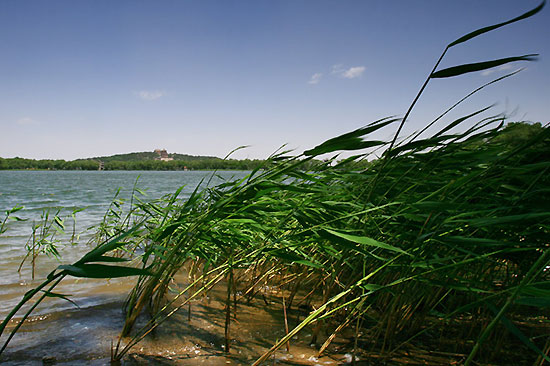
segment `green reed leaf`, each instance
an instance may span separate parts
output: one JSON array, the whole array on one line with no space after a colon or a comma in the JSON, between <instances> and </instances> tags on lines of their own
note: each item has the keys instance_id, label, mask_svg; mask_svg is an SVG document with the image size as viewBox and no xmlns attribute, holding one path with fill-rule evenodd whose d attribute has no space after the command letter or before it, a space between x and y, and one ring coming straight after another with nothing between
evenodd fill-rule
<instances>
[{"instance_id":1,"label":"green reed leaf","mask_svg":"<svg viewBox=\"0 0 550 366\"><path fill-rule=\"evenodd\" d=\"M542 307L549 308L550 308L550 297L521 297L515 300L515 304L525 305L530 306L542 308Z\"/></svg>"},{"instance_id":2,"label":"green reed leaf","mask_svg":"<svg viewBox=\"0 0 550 366\"><path fill-rule=\"evenodd\" d=\"M410 142L404 145L399 146L391 150L386 154L389 156L395 156L402 152L407 151L417 151L440 146L442 142L459 137L459 135L445 135L421 140Z\"/></svg>"},{"instance_id":3,"label":"green reed leaf","mask_svg":"<svg viewBox=\"0 0 550 366\"><path fill-rule=\"evenodd\" d=\"M510 321L507 317L503 315L500 320L509 331L514 335L529 348L540 356L549 363L550 361L550 357L541 351L525 334ZM499 312L497 308L489 302L488 306L495 314L495 316Z\"/></svg>"},{"instance_id":4,"label":"green reed leaf","mask_svg":"<svg viewBox=\"0 0 550 366\"><path fill-rule=\"evenodd\" d=\"M383 118L385 119L378 120L364 127L328 140L314 148L304 152L304 155L309 156L315 156L341 150L355 150L387 144L383 141L365 141L360 137L373 132L379 129L399 120L396 118L391 119Z\"/></svg>"},{"instance_id":5,"label":"green reed leaf","mask_svg":"<svg viewBox=\"0 0 550 366\"><path fill-rule=\"evenodd\" d=\"M376 240L369 237L352 235L339 232L329 229L325 228L323 229L331 234L349 241L356 243L388 250L399 253L410 255L410 254L403 250L399 248Z\"/></svg>"},{"instance_id":6,"label":"green reed leaf","mask_svg":"<svg viewBox=\"0 0 550 366\"><path fill-rule=\"evenodd\" d=\"M123 246L127 243L122 240L134 233L141 225L136 225L122 234L101 245L100 245L89 252L85 255L78 261L74 264L84 264L82 263L101 261L102 255L112 250L119 248Z\"/></svg>"},{"instance_id":7,"label":"green reed leaf","mask_svg":"<svg viewBox=\"0 0 550 366\"><path fill-rule=\"evenodd\" d=\"M267 253L273 256L279 258L286 262L301 264L309 267L318 268L322 268L322 266L313 262L310 260L308 260L294 252L282 249L275 249L277 250L272 250Z\"/></svg>"},{"instance_id":8,"label":"green reed leaf","mask_svg":"<svg viewBox=\"0 0 550 366\"><path fill-rule=\"evenodd\" d=\"M56 298L60 298L67 301L71 303L78 308L80 308L78 304L76 302L69 298L70 295L55 293L50 291L42 290L43 293L45 293L46 297Z\"/></svg>"},{"instance_id":9,"label":"green reed leaf","mask_svg":"<svg viewBox=\"0 0 550 366\"><path fill-rule=\"evenodd\" d=\"M452 67L437 71L431 74L429 78L445 78L452 77L468 73L480 71L488 69L512 62L519 61L533 61L537 60L538 54L529 54L527 55L510 57L488 61L475 63L465 64Z\"/></svg>"},{"instance_id":10,"label":"green reed leaf","mask_svg":"<svg viewBox=\"0 0 550 366\"><path fill-rule=\"evenodd\" d=\"M142 275L147 276L152 274L148 270L139 268L116 266L111 266L99 264L77 264L73 265L62 265L57 268L68 275L75 277L90 278L113 278L133 276Z\"/></svg>"},{"instance_id":11,"label":"green reed leaf","mask_svg":"<svg viewBox=\"0 0 550 366\"><path fill-rule=\"evenodd\" d=\"M467 41L471 39L480 35L499 28L512 23L528 18L536 14L541 11L544 6L545 6L546 0L544 0L540 5L533 9L519 16L504 22L489 26L478 29L467 34L450 43L447 47L452 47L456 45Z\"/></svg>"},{"instance_id":12,"label":"green reed leaf","mask_svg":"<svg viewBox=\"0 0 550 366\"><path fill-rule=\"evenodd\" d=\"M7 214L11 214L21 210L24 209L24 206L16 206L11 209L6 211Z\"/></svg>"},{"instance_id":13,"label":"green reed leaf","mask_svg":"<svg viewBox=\"0 0 550 366\"><path fill-rule=\"evenodd\" d=\"M441 135L465 121L471 118L472 117L484 112L489 109L493 107L492 106L488 106L470 114L457 119L446 126L432 137L437 137Z\"/></svg>"},{"instance_id":14,"label":"green reed leaf","mask_svg":"<svg viewBox=\"0 0 550 366\"><path fill-rule=\"evenodd\" d=\"M500 240L489 239L485 238L466 237L456 236L448 236L443 239L448 242L459 244L462 246L480 246L484 247L495 246L509 246L514 243L505 242Z\"/></svg>"},{"instance_id":15,"label":"green reed leaf","mask_svg":"<svg viewBox=\"0 0 550 366\"><path fill-rule=\"evenodd\" d=\"M550 218L550 212L542 212L538 213L531 213L516 215L512 215L499 217L481 218L463 220L473 227L485 227L494 225L511 224L523 224L535 222L539 220ZM455 220L458 222L459 220Z\"/></svg>"}]
</instances>

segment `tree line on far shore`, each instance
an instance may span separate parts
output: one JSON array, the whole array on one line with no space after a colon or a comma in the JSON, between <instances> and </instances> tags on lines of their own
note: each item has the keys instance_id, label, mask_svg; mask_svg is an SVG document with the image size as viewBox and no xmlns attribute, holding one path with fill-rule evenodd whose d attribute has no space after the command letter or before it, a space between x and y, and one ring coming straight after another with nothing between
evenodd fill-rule
<instances>
[{"instance_id":1,"label":"tree line on far shore","mask_svg":"<svg viewBox=\"0 0 550 366\"><path fill-rule=\"evenodd\" d=\"M158 160L114 160L106 159L107 161L91 159L69 161L61 160L52 160L48 159L40 160L28 159L16 157L17 158L0 158L0 170L98 170L100 166L100 162L103 162L103 170L157 170L161 171L180 170L212 170L216 169L229 170L252 170L262 165L264 161L246 159L240 160L209 157L203 159L162 161Z\"/></svg>"},{"instance_id":2,"label":"tree line on far shore","mask_svg":"<svg viewBox=\"0 0 550 366\"><path fill-rule=\"evenodd\" d=\"M157 160L158 154L150 151L109 156L75 160L71 161L46 159L40 160L21 158L0 158L0 170L98 170L102 161L104 170L147 170L166 171L189 170L253 170L257 168L265 167L266 161L258 159L245 159L241 160L233 159L225 159L209 156L197 156L181 154L168 154L175 160L167 161ZM500 132L498 137L493 141L511 146L517 145L540 133L544 127L539 123L531 123L518 122L510 123ZM355 170L367 169L372 163L365 159L354 161L352 165ZM321 161L312 159L301 166L307 170L312 168ZM479 142L469 144L471 148L475 149L479 147Z\"/></svg>"}]
</instances>

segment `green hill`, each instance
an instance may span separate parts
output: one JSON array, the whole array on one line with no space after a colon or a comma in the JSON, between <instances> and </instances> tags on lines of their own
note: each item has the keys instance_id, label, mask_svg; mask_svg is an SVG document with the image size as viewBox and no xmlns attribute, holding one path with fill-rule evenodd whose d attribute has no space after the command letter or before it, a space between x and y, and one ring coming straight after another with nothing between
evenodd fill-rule
<instances>
[{"instance_id":1,"label":"green hill","mask_svg":"<svg viewBox=\"0 0 550 366\"><path fill-rule=\"evenodd\" d=\"M77 161L86 160L91 160L107 162L118 161L125 161L129 162L140 161L150 161L159 160L159 154L151 151L152 152L135 152L123 154L117 154L109 156L104 156L89 158L81 159L77 159ZM185 154L172 153L167 156L178 161L187 161L210 160L223 160L219 158L212 156L197 156Z\"/></svg>"},{"instance_id":2,"label":"green hill","mask_svg":"<svg viewBox=\"0 0 550 366\"><path fill-rule=\"evenodd\" d=\"M102 161L104 170L212 170L216 169L237 170L251 170L256 168L262 164L264 160L254 160L246 159L242 160L230 159L225 160L217 157L209 156L195 156L191 155L174 153L165 155L165 156L174 160L166 161L160 161L160 153L154 152L132 152L132 153L77 159L72 161L44 159L44 160L25 159L20 157L6 159L0 158L0 170L98 170Z\"/></svg>"}]
</instances>

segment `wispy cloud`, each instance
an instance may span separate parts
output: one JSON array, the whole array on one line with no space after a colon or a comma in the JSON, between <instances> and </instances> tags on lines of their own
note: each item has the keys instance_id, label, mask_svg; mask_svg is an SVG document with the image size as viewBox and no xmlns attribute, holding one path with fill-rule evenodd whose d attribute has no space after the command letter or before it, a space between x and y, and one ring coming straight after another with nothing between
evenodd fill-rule
<instances>
[{"instance_id":1,"label":"wispy cloud","mask_svg":"<svg viewBox=\"0 0 550 366\"><path fill-rule=\"evenodd\" d=\"M323 75L322 73L317 73L313 74L308 82L308 84L313 84L311 85L317 84L319 83Z\"/></svg>"},{"instance_id":2,"label":"wispy cloud","mask_svg":"<svg viewBox=\"0 0 550 366\"><path fill-rule=\"evenodd\" d=\"M365 67L363 66L358 66L356 67L352 67L342 73L342 76L345 78L352 79L356 78L361 77L365 70Z\"/></svg>"},{"instance_id":3,"label":"wispy cloud","mask_svg":"<svg viewBox=\"0 0 550 366\"><path fill-rule=\"evenodd\" d=\"M347 79L353 79L361 77L366 69L366 67L364 66L356 66L348 68L344 68L342 64L337 64L332 67L332 74L334 74Z\"/></svg>"},{"instance_id":4,"label":"wispy cloud","mask_svg":"<svg viewBox=\"0 0 550 366\"><path fill-rule=\"evenodd\" d=\"M167 94L163 91L157 90L143 90L138 92L134 92L135 95L139 98L143 100L151 101L159 99Z\"/></svg>"},{"instance_id":5,"label":"wispy cloud","mask_svg":"<svg viewBox=\"0 0 550 366\"><path fill-rule=\"evenodd\" d=\"M505 71L511 69L512 69L512 65L508 64L506 64L496 68L488 69L481 72L482 77L483 76L487 76L492 74L498 71L498 72Z\"/></svg>"},{"instance_id":6,"label":"wispy cloud","mask_svg":"<svg viewBox=\"0 0 550 366\"><path fill-rule=\"evenodd\" d=\"M23 126L29 126L41 124L36 120L29 117L22 117L16 121L17 124Z\"/></svg>"},{"instance_id":7,"label":"wispy cloud","mask_svg":"<svg viewBox=\"0 0 550 366\"><path fill-rule=\"evenodd\" d=\"M360 78L364 73L367 67L363 66L346 67L342 64L336 64L331 67L330 72L327 72L328 76L333 75L340 78L349 79L353 79ZM319 84L324 76L324 74L320 72L313 74L308 81L308 84L313 85Z\"/></svg>"}]
</instances>

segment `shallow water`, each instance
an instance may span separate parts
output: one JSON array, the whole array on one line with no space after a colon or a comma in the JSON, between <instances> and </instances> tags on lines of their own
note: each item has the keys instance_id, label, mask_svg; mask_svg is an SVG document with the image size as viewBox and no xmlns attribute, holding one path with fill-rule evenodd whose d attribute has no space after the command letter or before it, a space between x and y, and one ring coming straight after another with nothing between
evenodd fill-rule
<instances>
[{"instance_id":1,"label":"shallow water","mask_svg":"<svg viewBox=\"0 0 550 366\"><path fill-rule=\"evenodd\" d=\"M209 365L249 365L270 348L273 343L285 335L281 303L274 298L267 306L262 299L251 303L240 302L236 318L231 319L231 350L229 354L224 352L224 312L222 300L224 292L223 285L210 292L208 296L192 302L190 322L188 318L188 306L184 307L133 348L121 364L125 366L148 365L175 365L186 366ZM83 309L68 310L34 318L13 341L3 360L3 365L38 365L45 359L54 359L56 365L108 365L112 341L115 345L124 320L121 312L122 302L119 296L114 295L106 298L102 304ZM316 347L310 345L311 330L307 329L293 339L289 353L284 348L280 350L265 364L272 365L334 366L349 363L350 355L343 352L350 346L340 339L336 339L329 355L318 356ZM288 315L291 325L296 325L299 316L303 319L304 314L299 314L295 311ZM137 328L146 321L146 317L142 316Z\"/></svg>"},{"instance_id":2,"label":"shallow water","mask_svg":"<svg viewBox=\"0 0 550 366\"><path fill-rule=\"evenodd\" d=\"M202 180L208 181L213 172L203 171L167 172L148 171L0 171L0 219L4 218L4 212L16 206L24 206L24 209L13 214L27 221L9 221L7 230L0 238L0 319L4 318L9 311L32 286L37 284L52 270L60 264L72 263L91 248L85 244L94 232L89 227L99 224L118 190L120 189L119 197L127 202L122 206L128 208L134 184L147 194L143 196L138 194L143 200L152 200L175 192L179 187L184 186L180 194L182 198L188 197ZM27 252L25 246L32 233L32 226L40 221L41 213L49 208L52 215L58 208L65 223L67 234L56 237L60 239L59 247L62 256L60 262L43 254L38 257L34 282L32 279L31 262L27 260L18 274L18 268ZM64 281L58 291L69 294L81 306L99 305L98 295L116 293L120 293L120 286L127 287L130 280L82 280L70 279ZM73 305L63 300L48 299L37 311L41 314L73 307ZM221 171L212 179L211 184L217 184L225 180L243 177L248 172L232 171ZM75 233L80 234L78 245L74 246L69 244L74 222ZM74 209L84 209L76 214L76 222L70 217Z\"/></svg>"},{"instance_id":3,"label":"shallow water","mask_svg":"<svg viewBox=\"0 0 550 366\"><path fill-rule=\"evenodd\" d=\"M188 197L202 179L211 176L210 172L97 172L7 171L0 171L0 210L5 211L15 206L26 206L16 214L27 221L10 222L7 232L0 236L0 319L4 318L26 291L36 286L53 269L61 263L44 255L38 258L34 282L31 278L30 262L25 263L20 274L16 271L26 253L25 244L29 238L33 221L39 220L44 208L60 208L62 217L68 217L75 208L85 208L82 212L77 213L75 231L81 234L79 242L84 244L91 236L92 232L85 229L99 223L118 189L122 188L119 197L128 201L138 175L138 187L148 193L144 199L154 199L175 192L178 187L185 185L180 197ZM36 309L11 342L1 361L4 365L39 365L48 360L58 365L109 365L111 342L115 342L125 319L121 308L125 297L136 278L102 280L66 278L55 292L69 294L79 308L62 299L48 298ZM124 360L124 365L249 365L285 334L280 297L273 293L269 304L257 299L248 304L240 304L237 319L232 321L232 349L230 354L224 353L224 315L222 298L225 290L221 287L211 291L208 296L192 302L191 322L187 318L188 307L182 309L135 347ZM338 341L330 356L318 357L316 348L310 346L311 332L305 331L293 340L291 352L278 351L268 364L287 365L335 365L345 363L350 356L338 351ZM60 246L62 254L61 264L74 262L90 248L84 245L67 245L70 235L65 235ZM247 173L222 171L210 184L216 184L228 179L244 177ZM289 313L289 319L297 324L300 313ZM5 334L0 340L3 345ZM13 322L8 327L12 327L17 323Z\"/></svg>"},{"instance_id":4,"label":"shallow water","mask_svg":"<svg viewBox=\"0 0 550 366\"><path fill-rule=\"evenodd\" d=\"M14 215L25 221L8 221L6 232L0 236L0 319L4 319L7 314L20 300L25 292L39 284L51 270L55 269L58 265L73 262L91 248L85 244L90 238L94 230L86 230L100 222L119 188L119 198L127 201L122 207L128 207L134 184L147 194L139 196L144 200L152 200L175 192L179 187L184 186L180 194L182 198L188 197L202 180L207 183L213 172L203 171L167 172L145 171L141 172L133 171L102 172L96 171L0 171L0 220L4 220L4 212L16 206L25 206ZM73 301L83 309L100 306L121 300L133 284L134 279L90 280L66 278L57 289L57 293L70 294ZM58 246L61 253L60 260L42 254L38 257L35 268L35 280L32 279L31 263L28 259L18 273L18 269L27 252L25 246L31 236L33 225L39 222L43 211L49 209L52 215L59 209L60 215L65 221L67 235L56 235L59 240ZM34 322L47 324L52 318L58 318L60 313L74 309L74 305L62 299L48 298L33 312L35 319L47 320L44 322ZM216 184L226 180L245 176L247 172L221 171L212 179L211 184ZM49 328L29 332L38 336L33 338L23 337L25 344L32 344L32 339L43 339ZM69 244L74 225L74 232L80 235L77 246ZM84 209L76 214L76 221L72 220L71 213L76 209ZM78 323L70 326L79 327Z\"/></svg>"}]
</instances>

